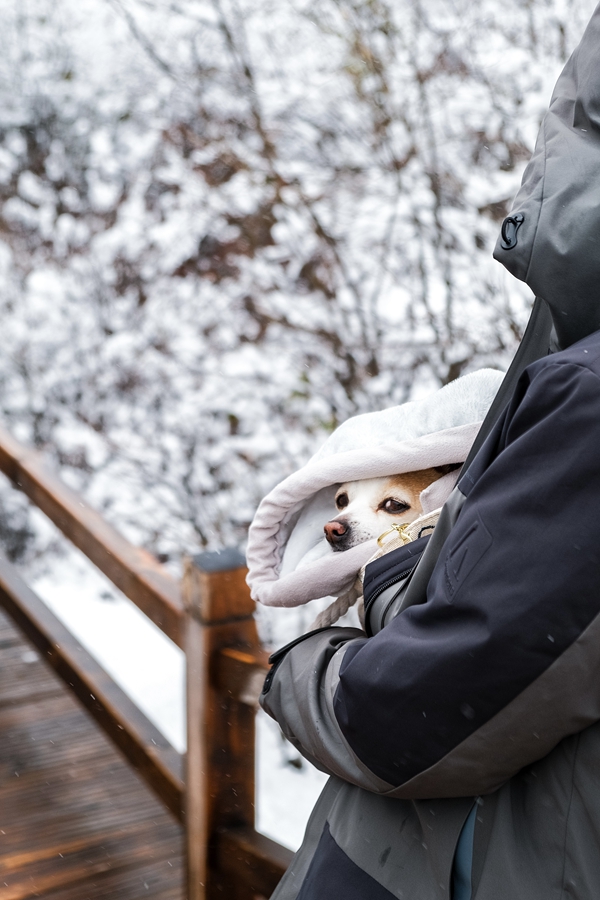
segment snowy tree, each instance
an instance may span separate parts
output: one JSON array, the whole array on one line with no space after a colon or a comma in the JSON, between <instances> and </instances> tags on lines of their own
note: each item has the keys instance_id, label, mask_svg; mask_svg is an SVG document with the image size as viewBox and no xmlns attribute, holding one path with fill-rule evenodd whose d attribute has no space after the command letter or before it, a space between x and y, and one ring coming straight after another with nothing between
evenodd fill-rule
<instances>
[{"instance_id":1,"label":"snowy tree","mask_svg":"<svg viewBox=\"0 0 600 900\"><path fill-rule=\"evenodd\" d=\"M66 479L133 539L169 559L186 550L242 543L257 502L271 485L303 462L336 424L353 414L402 402L482 365L506 366L526 319L530 298L491 258L492 247L531 150L554 80L593 9L590 0L479 0L155 0L6 1L0 11L0 263L3 348L0 358L2 418L15 435L49 454ZM12 556L22 555L32 530L24 506L4 492L0 536L13 534Z\"/></svg>"}]
</instances>

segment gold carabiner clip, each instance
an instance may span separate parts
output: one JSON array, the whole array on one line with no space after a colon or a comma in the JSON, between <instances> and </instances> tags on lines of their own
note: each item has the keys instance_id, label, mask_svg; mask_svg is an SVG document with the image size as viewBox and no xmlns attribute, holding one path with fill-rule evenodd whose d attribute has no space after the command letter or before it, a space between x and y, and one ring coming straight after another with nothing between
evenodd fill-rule
<instances>
[{"instance_id":1,"label":"gold carabiner clip","mask_svg":"<svg viewBox=\"0 0 600 900\"><path fill-rule=\"evenodd\" d=\"M386 531L377 538L377 543L381 548L383 545L383 540L394 531L398 533L404 544L405 544L411 541L411 537L406 530L409 526L410 523L397 524L395 523Z\"/></svg>"}]
</instances>

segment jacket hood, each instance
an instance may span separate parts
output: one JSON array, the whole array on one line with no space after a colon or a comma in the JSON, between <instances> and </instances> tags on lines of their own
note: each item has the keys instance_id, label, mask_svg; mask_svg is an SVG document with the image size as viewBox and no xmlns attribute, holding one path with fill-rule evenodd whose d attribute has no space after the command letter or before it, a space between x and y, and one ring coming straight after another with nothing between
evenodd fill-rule
<instances>
[{"instance_id":1,"label":"jacket hood","mask_svg":"<svg viewBox=\"0 0 600 900\"><path fill-rule=\"evenodd\" d=\"M600 4L595 10L579 45L568 61L555 87L549 109L543 120L535 149L509 216L504 222L494 255L512 274L529 285L535 294L545 300L550 309L559 346L564 349L600 328L600 67L598 55L600 46Z\"/></svg>"},{"instance_id":2,"label":"jacket hood","mask_svg":"<svg viewBox=\"0 0 600 900\"><path fill-rule=\"evenodd\" d=\"M343 552L334 552L324 537L323 526L337 514L334 499L337 488L342 482L399 474L435 466L464 462L502 380L503 374L494 370L481 370L456 380L425 399L350 419L339 427L305 466L276 486L261 502L250 529L247 551L248 581L254 599L271 606L296 606L321 597L341 594L351 587L359 570L377 549L376 540L370 540ZM424 513L442 507L460 474L456 471L444 476L423 491L420 498Z\"/></svg>"}]
</instances>

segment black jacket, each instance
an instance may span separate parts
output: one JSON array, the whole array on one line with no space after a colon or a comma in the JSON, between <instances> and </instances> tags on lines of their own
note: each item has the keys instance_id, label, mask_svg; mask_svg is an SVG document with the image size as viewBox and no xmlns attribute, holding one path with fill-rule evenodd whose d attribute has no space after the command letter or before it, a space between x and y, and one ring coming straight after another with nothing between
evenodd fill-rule
<instances>
[{"instance_id":1,"label":"black jacket","mask_svg":"<svg viewBox=\"0 0 600 900\"><path fill-rule=\"evenodd\" d=\"M479 899L504 900L509 897L545 900L574 880L569 896L592 900L600 887L600 616L600 331L570 348L531 365L521 378L516 394L459 486L467 498L434 570L426 602L401 611L370 639L354 629L330 628L307 637L279 655L263 704L296 746L318 766L343 780L320 826L313 870L337 872L340 897L396 897L418 875L419 899L448 896L453 847L475 796L484 796L475 831L475 870L480 873ZM537 873L534 884L506 889L514 874L504 853L518 834L525 867ZM353 827L359 814L374 828L374 814L388 842L390 865L378 866L386 847L376 841L368 855L361 830ZM410 849L423 836L423 808L432 807L427 798L439 798L435 824L427 823L433 839L420 863ZM284 882L276 897L324 898L320 876L312 890ZM350 862L375 881L368 892L350 893L356 874ZM526 824L515 825L515 817L527 811ZM503 879L486 879L499 866ZM398 840L401 821L408 829L404 839ZM364 799L365 790L379 797Z\"/></svg>"}]
</instances>

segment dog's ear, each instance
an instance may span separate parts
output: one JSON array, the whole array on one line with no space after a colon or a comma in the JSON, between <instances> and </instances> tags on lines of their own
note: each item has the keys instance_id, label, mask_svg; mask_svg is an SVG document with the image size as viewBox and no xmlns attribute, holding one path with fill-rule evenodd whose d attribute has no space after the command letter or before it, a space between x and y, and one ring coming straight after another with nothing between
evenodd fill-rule
<instances>
[{"instance_id":1,"label":"dog's ear","mask_svg":"<svg viewBox=\"0 0 600 900\"><path fill-rule=\"evenodd\" d=\"M439 466L435 466L434 469L437 472L442 476L446 475L462 467L463 462L454 463Z\"/></svg>"}]
</instances>

